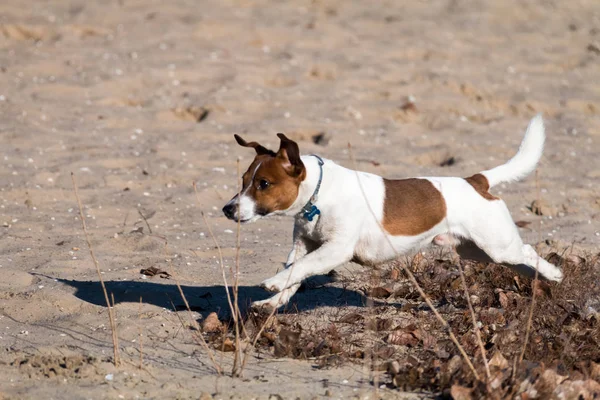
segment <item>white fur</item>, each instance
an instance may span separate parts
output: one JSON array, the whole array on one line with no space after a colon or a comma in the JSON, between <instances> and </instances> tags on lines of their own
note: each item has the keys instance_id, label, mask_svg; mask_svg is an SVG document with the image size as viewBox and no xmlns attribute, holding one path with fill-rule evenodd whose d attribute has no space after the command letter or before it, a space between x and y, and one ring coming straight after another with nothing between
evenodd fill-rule
<instances>
[{"instance_id":1,"label":"white fur","mask_svg":"<svg viewBox=\"0 0 600 400\"><path fill-rule=\"evenodd\" d=\"M517 154L505 164L483 172L482 173L488 180L490 188L502 182L511 182L521 180L534 171L542 155L545 139L545 133L543 120L540 113L530 121L530 122Z\"/></svg>"},{"instance_id":2,"label":"white fur","mask_svg":"<svg viewBox=\"0 0 600 400\"><path fill-rule=\"evenodd\" d=\"M293 247L285 269L262 283L263 287L278 294L253 305L276 307L286 304L297 290L304 279L314 275L324 274L355 257L367 264L376 264L395 258L400 254L426 247L436 240L440 244L455 244L456 237L470 241L481 249L495 262L512 266L525 265L538 270L542 277L556 281L562 280L562 274L560 270L537 255L531 246L523 244L505 203L501 200L486 200L464 178L450 177L426 177L441 193L446 203L447 217L429 230L414 236L396 236L386 233L381 226L384 207L384 179L371 173L354 171L340 166L329 160L324 160L322 184L316 204L321 211L321 215L310 223L299 213L311 196L318 182L319 168L316 157L303 155L302 160L307 170L307 176L300 186L298 198L285 213L295 215ZM532 120L517 155L506 164L485 172L490 184L505 181L519 179L533 170L541 154L544 136L542 119L539 115Z\"/></svg>"},{"instance_id":3,"label":"white fur","mask_svg":"<svg viewBox=\"0 0 600 400\"><path fill-rule=\"evenodd\" d=\"M261 164L260 162L256 167L251 178L250 183L247 187L242 190L239 194L234 196L225 206L236 205L235 218L236 220L240 220L241 223L253 222L260 218L260 216L256 214L256 205L254 199L247 195L247 193Z\"/></svg>"}]
</instances>

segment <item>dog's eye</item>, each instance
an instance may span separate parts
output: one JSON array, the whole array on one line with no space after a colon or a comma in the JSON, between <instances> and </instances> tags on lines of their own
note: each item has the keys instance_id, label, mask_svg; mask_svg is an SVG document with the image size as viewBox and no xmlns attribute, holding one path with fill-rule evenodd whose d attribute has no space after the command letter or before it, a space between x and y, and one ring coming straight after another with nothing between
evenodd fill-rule
<instances>
[{"instance_id":1,"label":"dog's eye","mask_svg":"<svg viewBox=\"0 0 600 400\"><path fill-rule=\"evenodd\" d=\"M269 181L265 180L266 179L261 179L259 182L259 189L263 190L267 189L270 185Z\"/></svg>"}]
</instances>

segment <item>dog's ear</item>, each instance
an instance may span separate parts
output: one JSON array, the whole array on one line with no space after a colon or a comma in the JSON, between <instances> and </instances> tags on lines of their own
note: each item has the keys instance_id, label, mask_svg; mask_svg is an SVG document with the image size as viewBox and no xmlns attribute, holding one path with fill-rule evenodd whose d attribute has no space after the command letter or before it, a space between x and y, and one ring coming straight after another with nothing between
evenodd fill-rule
<instances>
[{"instance_id":1,"label":"dog's ear","mask_svg":"<svg viewBox=\"0 0 600 400\"><path fill-rule=\"evenodd\" d=\"M305 168L303 162L301 161L299 148L297 143L289 139L282 133L277 134L280 140L280 147L277 153L277 157L282 161L283 166L290 176L297 177L304 180L305 172Z\"/></svg>"},{"instance_id":2,"label":"dog's ear","mask_svg":"<svg viewBox=\"0 0 600 400\"><path fill-rule=\"evenodd\" d=\"M247 142L237 134L233 134L237 142L240 146L254 148L258 156L259 155L265 155L276 156L276 153L273 151L268 149L256 142Z\"/></svg>"}]
</instances>

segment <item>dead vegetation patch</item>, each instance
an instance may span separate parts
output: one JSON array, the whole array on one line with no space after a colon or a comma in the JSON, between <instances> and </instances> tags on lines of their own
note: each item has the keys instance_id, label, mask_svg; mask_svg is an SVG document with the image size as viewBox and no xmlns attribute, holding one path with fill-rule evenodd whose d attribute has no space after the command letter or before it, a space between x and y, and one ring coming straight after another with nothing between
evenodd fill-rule
<instances>
[{"instance_id":1,"label":"dead vegetation patch","mask_svg":"<svg viewBox=\"0 0 600 400\"><path fill-rule=\"evenodd\" d=\"M410 260L409 266L440 312L448 322L483 379L476 380L445 331L429 308L399 270L397 260L378 272L379 276L355 280L353 289L362 291L371 307L345 307L324 311L318 309L296 313L281 313L270 319L265 315L249 312L244 322L244 330L252 337L266 323L265 328L256 342L256 349L262 356L283 357L310 360L319 368L326 368L349 362L368 363L373 371L383 374L383 383L401 390L434 392L465 399L492 395L496 397L547 398L584 394L583 398L600 396L600 255L564 256L552 252L547 258L561 267L566 274L562 284L538 282L529 342L522 362L518 362L523 346L534 281L517 275L508 268L460 260L489 363L491 378L486 381L483 361L473 330L472 321L456 262L448 259ZM226 330L204 331L207 338L218 350L225 342L231 343L231 334Z\"/></svg>"}]
</instances>

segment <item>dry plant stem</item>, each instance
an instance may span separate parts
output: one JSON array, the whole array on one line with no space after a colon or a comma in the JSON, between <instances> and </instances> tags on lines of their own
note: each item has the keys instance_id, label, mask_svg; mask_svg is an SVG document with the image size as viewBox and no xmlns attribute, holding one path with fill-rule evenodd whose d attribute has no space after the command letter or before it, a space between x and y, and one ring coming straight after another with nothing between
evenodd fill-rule
<instances>
[{"instance_id":1,"label":"dry plant stem","mask_svg":"<svg viewBox=\"0 0 600 400\"><path fill-rule=\"evenodd\" d=\"M241 244L240 240L241 224L240 220L238 217L236 233L236 248L235 271L233 282L233 301L235 318L234 316L235 344L235 350L234 361L232 369L232 376L241 376L242 370L238 368L241 361L242 363L242 355L240 341L240 324L241 318L238 318L240 314L238 299L239 287L240 256ZM241 186L238 178L238 210L240 206ZM240 168L240 161L238 157L237 162L237 176L241 177Z\"/></svg>"},{"instance_id":2,"label":"dry plant stem","mask_svg":"<svg viewBox=\"0 0 600 400\"><path fill-rule=\"evenodd\" d=\"M201 210L201 215L218 253L221 270L228 303L236 329L239 335L239 329L240 313L237 300L237 287L234 294L235 299L232 299L232 296L230 292L225 270L224 261L221 248L209 224L205 214ZM238 340L239 336L236 336L236 351L234 357L234 366L232 372L232 376L238 374L238 370L236 360L238 356L238 348L240 348ZM193 182L193 186L197 202L201 204L197 190L196 182ZM238 223L238 236L239 234L239 221ZM243 367L239 369L240 373L243 369ZM238 163L238 169L239 167L239 161ZM237 267L239 268L239 262Z\"/></svg>"},{"instance_id":3,"label":"dry plant stem","mask_svg":"<svg viewBox=\"0 0 600 400\"><path fill-rule=\"evenodd\" d=\"M119 367L120 359L118 343L117 328L115 319L104 281L100 269L99 264L95 256L85 221L82 204L79 196L74 174L71 173L72 182L76 199L78 204L80 217L88 248L96 269L103 292L108 310L109 320L111 328L112 336L114 359L114 365Z\"/></svg>"},{"instance_id":4,"label":"dry plant stem","mask_svg":"<svg viewBox=\"0 0 600 400\"><path fill-rule=\"evenodd\" d=\"M535 306L537 288L538 284L538 279L539 259L538 257L537 264L535 270L535 274L533 283L532 288L532 296L530 308L526 328L525 337L522 350L519 357L519 364L522 362L525 354L529 339L530 332L532 323L533 314ZM537 169L535 175L537 196L538 204L541 200L541 194L539 182L539 174ZM541 240L541 218L538 225L538 242L542 241Z\"/></svg>"},{"instance_id":5,"label":"dry plant stem","mask_svg":"<svg viewBox=\"0 0 600 400\"><path fill-rule=\"evenodd\" d=\"M477 372L465 351L458 341L447 321L443 317L434 306L429 297L423 290L410 270L402 263L401 267L407 275L411 283L419 293L420 295L434 314L436 318L442 325L447 332L450 338L457 348L473 374L477 380L481 380ZM369 202L366 203L369 210L387 241L389 245L396 254L397 258L401 256L396 250L380 222L379 222L370 206ZM367 199L357 171L355 159L354 159L350 143L348 143L349 153L351 160L354 165L354 169L356 172L357 180L363 196Z\"/></svg>"},{"instance_id":6,"label":"dry plant stem","mask_svg":"<svg viewBox=\"0 0 600 400\"><path fill-rule=\"evenodd\" d=\"M194 328L196 332L200 332L200 328L197 322L194 318L190 307L186 297L182 289L173 266L171 258L169 254L168 247L168 242L165 241L165 255L171 271L171 274L174 279L179 292L182 299L186 307L191 324ZM222 374L222 369L216 361L213 353L201 333L197 334L192 333L192 335L201 345L207 353L215 369L219 375ZM185 332L185 326L182 321L178 314L177 314L180 319ZM174 311L177 311L175 307L173 306Z\"/></svg>"},{"instance_id":7,"label":"dry plant stem","mask_svg":"<svg viewBox=\"0 0 600 400\"><path fill-rule=\"evenodd\" d=\"M255 348L257 342L266 328L268 324L277 312L278 307L274 307L271 311L269 315L262 325L252 341L251 346L247 346L244 353L244 357L242 362L241 371L245 368L249 355L249 350ZM291 272L293 272L297 258L297 251L294 256L294 259L290 267L290 274L287 281L285 287L289 282L290 277L291 279Z\"/></svg>"},{"instance_id":8,"label":"dry plant stem","mask_svg":"<svg viewBox=\"0 0 600 400\"><path fill-rule=\"evenodd\" d=\"M213 366L217 372L217 376L222 375L222 369L215 359L213 354L208 345L200 333L198 335L191 333L192 338L195 342L199 344L206 350L213 365ZM177 311L177 309L174 304L171 298L167 295L171 304L174 313L177 317L184 332L187 331L185 324L182 318ZM192 311L188 310L190 314L190 316ZM174 337L179 333L177 331Z\"/></svg>"},{"instance_id":9,"label":"dry plant stem","mask_svg":"<svg viewBox=\"0 0 600 400\"><path fill-rule=\"evenodd\" d=\"M234 320L238 317L234 312L235 309L233 305L224 267L224 263L221 248L213 232L203 211L201 211L201 215L206 226L210 236L212 239L214 244L217 249L223 279L229 307L233 315ZM197 190L196 182L193 182L193 186L196 197L198 204L201 204Z\"/></svg>"},{"instance_id":10,"label":"dry plant stem","mask_svg":"<svg viewBox=\"0 0 600 400\"><path fill-rule=\"evenodd\" d=\"M152 230L148 222L146 217L143 214L139 208L137 210L139 214L144 221L148 229L150 234L152 234Z\"/></svg>"},{"instance_id":11,"label":"dry plant stem","mask_svg":"<svg viewBox=\"0 0 600 400\"><path fill-rule=\"evenodd\" d=\"M371 340L370 352L369 357L365 357L365 368L367 368L370 379L373 383L371 386L373 388L373 392L377 395L374 397L378 398L377 394L379 387L378 381L378 377L375 366L376 366L376 358L377 356L375 350L375 340ZM366 301L366 305L370 314L374 309L374 301L369 296ZM370 365L368 364L370 360Z\"/></svg>"},{"instance_id":12,"label":"dry plant stem","mask_svg":"<svg viewBox=\"0 0 600 400\"><path fill-rule=\"evenodd\" d=\"M142 339L143 341L142 332L141 318L142 300L142 296L140 296L139 309L138 314L139 334L139 348L140 354L139 365L139 369L143 369L143 346Z\"/></svg>"},{"instance_id":13,"label":"dry plant stem","mask_svg":"<svg viewBox=\"0 0 600 400\"><path fill-rule=\"evenodd\" d=\"M481 338L480 329L478 325L476 315L471 302L467 284L465 279L464 272L462 266L458 262L458 267L460 274L462 284L464 289L465 295L467 301L471 316L473 325L473 330L475 334L480 350L484 365L487 379L489 384L491 380L491 375L487 358L485 348L483 342Z\"/></svg>"}]
</instances>

